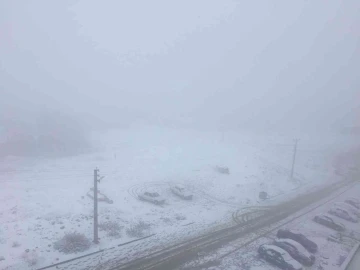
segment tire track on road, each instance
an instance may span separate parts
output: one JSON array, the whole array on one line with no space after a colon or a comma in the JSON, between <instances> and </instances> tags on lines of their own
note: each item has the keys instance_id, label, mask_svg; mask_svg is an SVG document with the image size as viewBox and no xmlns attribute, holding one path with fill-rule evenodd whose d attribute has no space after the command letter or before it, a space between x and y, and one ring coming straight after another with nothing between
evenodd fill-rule
<instances>
[{"instance_id":1,"label":"tire track on road","mask_svg":"<svg viewBox=\"0 0 360 270\"><path fill-rule=\"evenodd\" d=\"M185 262L193 259L197 256L198 252L207 252L212 251L237 239L245 235L280 221L286 218L295 212L300 210L328 196L340 188L350 185L347 190L354 184L354 181L348 181L344 182L340 182L336 184L315 192L300 196L288 202L280 204L268 211L266 215L261 215L250 220L237 225L219 230L210 234L204 235L185 242L174 245L162 250L152 253L148 255L110 269L108 270L128 270L132 269L155 270L164 270L173 269L179 266Z\"/></svg>"}]
</instances>

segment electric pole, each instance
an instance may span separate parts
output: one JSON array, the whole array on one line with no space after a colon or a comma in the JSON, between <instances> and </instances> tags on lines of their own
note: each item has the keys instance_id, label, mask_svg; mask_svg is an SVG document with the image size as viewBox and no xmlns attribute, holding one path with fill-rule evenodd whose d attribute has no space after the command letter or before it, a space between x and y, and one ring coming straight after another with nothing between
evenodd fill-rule
<instances>
[{"instance_id":1,"label":"electric pole","mask_svg":"<svg viewBox=\"0 0 360 270\"><path fill-rule=\"evenodd\" d=\"M99 179L99 169L96 168L94 171L94 197L93 195L94 199L94 238L93 242L96 244L100 243L99 242L98 237L98 191L97 184L101 182L99 181L105 177L100 177Z\"/></svg>"},{"instance_id":2,"label":"electric pole","mask_svg":"<svg viewBox=\"0 0 360 270\"><path fill-rule=\"evenodd\" d=\"M297 151L297 146L299 139L295 139L294 142L295 142L294 147L293 155L292 166L291 171L290 180L293 180L294 170L295 163Z\"/></svg>"}]
</instances>

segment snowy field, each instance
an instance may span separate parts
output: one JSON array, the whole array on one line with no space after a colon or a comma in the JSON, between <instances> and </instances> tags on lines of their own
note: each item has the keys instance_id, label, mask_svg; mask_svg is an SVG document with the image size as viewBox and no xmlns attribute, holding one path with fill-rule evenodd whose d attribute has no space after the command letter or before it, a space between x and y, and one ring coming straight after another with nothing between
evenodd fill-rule
<instances>
[{"instance_id":1,"label":"snowy field","mask_svg":"<svg viewBox=\"0 0 360 270\"><path fill-rule=\"evenodd\" d=\"M256 135L250 133L230 132L200 132L153 128L134 128L130 130L111 131L105 134L96 134L91 138L96 150L90 153L72 157L53 159L36 159L13 157L8 157L0 162L0 259L0 269L35 269L113 246L136 239L141 236L156 234L158 239L170 243L185 235L189 237L201 233L215 226L231 221L231 214L239 208L259 204L259 191L266 191L272 200L283 200L315 187L330 184L343 178L342 173L348 171L348 168L336 168L336 155L351 148L353 141L344 136L300 136L295 169L295 180L289 180L293 151L293 135L270 134ZM54 249L54 243L69 232L80 232L92 241L93 227L93 202L87 195L93 184L93 170L98 167L101 175L105 177L99 185L99 190L113 200L113 204L99 202L100 244L93 244L85 251L74 254L64 254ZM157 191L166 201L165 205L159 206L138 200L138 195L146 191ZM195 196L192 201L184 201L169 191L172 184L180 184ZM216 166L227 166L231 174L222 174L215 170ZM131 229L142 224L141 231L137 234L131 233Z\"/></svg>"}]
</instances>

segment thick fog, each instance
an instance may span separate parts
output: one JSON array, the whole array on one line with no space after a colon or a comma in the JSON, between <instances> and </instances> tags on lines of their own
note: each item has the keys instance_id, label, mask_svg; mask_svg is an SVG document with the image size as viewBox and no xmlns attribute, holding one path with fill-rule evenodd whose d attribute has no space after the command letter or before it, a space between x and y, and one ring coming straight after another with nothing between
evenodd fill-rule
<instances>
[{"instance_id":1,"label":"thick fog","mask_svg":"<svg viewBox=\"0 0 360 270\"><path fill-rule=\"evenodd\" d=\"M356 126L359 113L360 27L360 3L356 1L234 1L227 0L171 1L97 1L93 0L65 1L32 1L8 0L0 3L0 63L1 123L34 121L37 115L54 111L65 113L88 124L128 126L131 122L190 127L223 128L257 127L291 129L335 129Z\"/></svg>"},{"instance_id":2,"label":"thick fog","mask_svg":"<svg viewBox=\"0 0 360 270\"><path fill-rule=\"evenodd\" d=\"M355 265L360 257L360 143L360 0L71 0L0 0L0 270L33 269L167 269L276 269L276 265L283 269L345 269L355 253ZM360 269L359 265L348 269Z\"/></svg>"}]
</instances>

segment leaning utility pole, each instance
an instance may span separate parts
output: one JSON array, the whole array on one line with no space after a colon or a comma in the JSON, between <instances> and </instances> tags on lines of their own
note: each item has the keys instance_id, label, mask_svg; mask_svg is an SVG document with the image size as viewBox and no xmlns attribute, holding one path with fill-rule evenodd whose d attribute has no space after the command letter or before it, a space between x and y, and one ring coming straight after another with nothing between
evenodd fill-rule
<instances>
[{"instance_id":1,"label":"leaning utility pole","mask_svg":"<svg viewBox=\"0 0 360 270\"><path fill-rule=\"evenodd\" d=\"M99 169L96 168L94 171L94 197L93 195L94 201L94 238L93 242L96 244L100 243L99 242L98 237L98 190L97 185L99 181L105 177L100 177L99 179Z\"/></svg>"},{"instance_id":2,"label":"leaning utility pole","mask_svg":"<svg viewBox=\"0 0 360 270\"><path fill-rule=\"evenodd\" d=\"M293 180L294 170L295 163L297 151L297 146L299 139L295 139L294 142L295 142L294 147L293 155L292 166L291 171L290 180Z\"/></svg>"}]
</instances>

